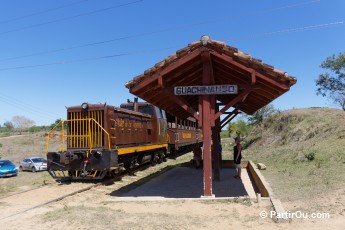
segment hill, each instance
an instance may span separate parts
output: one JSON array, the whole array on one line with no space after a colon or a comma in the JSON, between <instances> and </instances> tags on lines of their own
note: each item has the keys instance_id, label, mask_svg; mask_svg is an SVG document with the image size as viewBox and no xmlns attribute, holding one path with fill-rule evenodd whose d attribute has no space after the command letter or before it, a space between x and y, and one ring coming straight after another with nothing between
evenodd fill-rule
<instances>
[{"instance_id":1,"label":"hill","mask_svg":"<svg viewBox=\"0 0 345 230\"><path fill-rule=\"evenodd\" d=\"M253 126L244 141L243 145L245 149L244 154L245 159L248 159L266 164L268 170L262 171L267 180L269 181L275 193L286 205L291 210L301 210L301 204L304 209L317 211L322 207L334 208L334 212L344 212L344 210L340 207L344 205L345 195L344 187L345 183L345 174L343 173L345 169L345 112L341 110L325 108L311 108L307 109L295 109L277 113L265 120L260 124Z\"/></svg>"}]
</instances>

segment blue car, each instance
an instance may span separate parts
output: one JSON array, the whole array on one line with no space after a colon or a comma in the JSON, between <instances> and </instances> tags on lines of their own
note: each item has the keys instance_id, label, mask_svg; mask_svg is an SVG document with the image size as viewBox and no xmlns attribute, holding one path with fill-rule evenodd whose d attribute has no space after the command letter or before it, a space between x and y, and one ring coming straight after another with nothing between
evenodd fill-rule
<instances>
[{"instance_id":1,"label":"blue car","mask_svg":"<svg viewBox=\"0 0 345 230\"><path fill-rule=\"evenodd\" d=\"M0 177L6 177L13 176L17 176L18 172L18 169L11 161L7 160L0 160Z\"/></svg>"}]
</instances>

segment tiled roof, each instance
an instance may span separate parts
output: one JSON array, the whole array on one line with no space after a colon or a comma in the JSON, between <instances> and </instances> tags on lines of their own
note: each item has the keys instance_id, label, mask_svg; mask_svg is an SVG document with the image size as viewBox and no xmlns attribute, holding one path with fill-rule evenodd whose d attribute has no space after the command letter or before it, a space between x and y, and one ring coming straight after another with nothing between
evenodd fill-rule
<instances>
[{"instance_id":1,"label":"tiled roof","mask_svg":"<svg viewBox=\"0 0 345 230\"><path fill-rule=\"evenodd\" d=\"M198 96L178 96L178 99L174 98L173 91L173 87L178 86L203 85L203 72L206 58L210 66L214 84L221 85L229 85L234 84L239 86L239 94L243 92L245 95L242 100L238 101L234 105L242 111L248 114L252 114L256 111L274 100L286 92L297 82L296 78L289 76L286 72L276 69L271 65L265 63L261 60L228 45L223 42L212 40L207 36L203 36L199 41L192 42L185 47L168 56L164 59L145 71L140 75L135 77L125 85L133 94L163 109L176 116L183 118L190 116L191 110L181 109L181 102L186 104L188 107L197 112L199 103ZM235 100L236 95L216 95L216 103L224 106L231 104L230 102Z\"/></svg>"},{"instance_id":2,"label":"tiled roof","mask_svg":"<svg viewBox=\"0 0 345 230\"><path fill-rule=\"evenodd\" d=\"M207 46L220 53L222 53L244 64L252 66L256 69L260 69L266 73L275 77L281 80L287 80L290 82L290 86L294 85L298 80L294 77L289 75L285 72L281 70L276 69L272 66L264 63L261 59L254 58L249 54L245 53L234 47L230 46L223 42L209 39L211 40L207 40ZM196 41L189 44L185 47L168 56L163 60L157 63L152 67L144 71L144 73L136 77L132 81L126 82L125 86L130 89L133 85L138 84L144 80L175 62L176 60L181 58L192 52L197 49L203 46L203 42L201 41Z\"/></svg>"}]
</instances>

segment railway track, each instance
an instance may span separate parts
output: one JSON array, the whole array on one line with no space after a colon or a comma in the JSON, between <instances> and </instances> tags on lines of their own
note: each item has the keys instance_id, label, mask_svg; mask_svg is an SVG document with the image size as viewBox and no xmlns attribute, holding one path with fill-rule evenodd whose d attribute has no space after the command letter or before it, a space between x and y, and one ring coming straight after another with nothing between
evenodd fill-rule
<instances>
[{"instance_id":1,"label":"railway track","mask_svg":"<svg viewBox=\"0 0 345 230\"><path fill-rule=\"evenodd\" d=\"M147 169L151 166L149 165L143 165L130 172L125 172L116 177L108 179L103 180L99 182L95 182L90 185L90 183L82 183L78 182L74 183L58 183L50 184L38 187L20 192L16 193L0 198L0 208L2 205L5 211L0 214L0 221L16 217L17 216L33 210L59 201L64 199L100 186L108 186L114 184L114 182L122 180L123 177L127 176L131 176Z\"/></svg>"}]
</instances>

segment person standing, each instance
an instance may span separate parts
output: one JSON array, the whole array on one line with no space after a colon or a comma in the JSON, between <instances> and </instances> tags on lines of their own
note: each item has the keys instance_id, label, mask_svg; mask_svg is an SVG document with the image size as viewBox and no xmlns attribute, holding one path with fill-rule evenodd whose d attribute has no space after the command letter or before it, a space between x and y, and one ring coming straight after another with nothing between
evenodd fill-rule
<instances>
[{"instance_id":1,"label":"person standing","mask_svg":"<svg viewBox=\"0 0 345 230\"><path fill-rule=\"evenodd\" d=\"M220 141L218 147L219 158L220 168L222 168L222 146Z\"/></svg>"},{"instance_id":2,"label":"person standing","mask_svg":"<svg viewBox=\"0 0 345 230\"><path fill-rule=\"evenodd\" d=\"M202 150L199 144L200 143L197 143L194 148L193 151L193 159L195 164L195 168L197 169L201 166L202 158Z\"/></svg>"},{"instance_id":3,"label":"person standing","mask_svg":"<svg viewBox=\"0 0 345 230\"><path fill-rule=\"evenodd\" d=\"M234 163L236 167L237 175L233 177L235 177L237 179L241 179L241 167L242 151L241 140L242 139L238 136L234 138L236 146L235 144L234 149Z\"/></svg>"}]
</instances>

